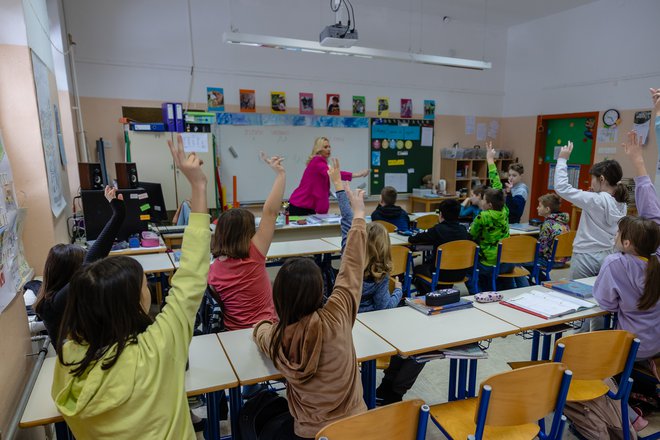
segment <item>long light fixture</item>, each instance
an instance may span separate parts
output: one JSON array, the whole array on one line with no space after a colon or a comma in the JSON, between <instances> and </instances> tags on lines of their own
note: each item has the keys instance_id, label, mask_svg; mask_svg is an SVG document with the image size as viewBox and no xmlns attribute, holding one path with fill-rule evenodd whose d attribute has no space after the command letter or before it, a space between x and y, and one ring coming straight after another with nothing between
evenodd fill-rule
<instances>
[{"instance_id":1,"label":"long light fixture","mask_svg":"<svg viewBox=\"0 0 660 440\"><path fill-rule=\"evenodd\" d=\"M317 42L306 40L261 35L230 32L224 32L223 41L230 44L236 44L255 47L262 47L301 52L330 54L334 55L351 56L361 58L382 59L445 66L478 70L492 69L492 65L490 62L441 56L394 51L355 46L348 48L326 47Z\"/></svg>"}]
</instances>

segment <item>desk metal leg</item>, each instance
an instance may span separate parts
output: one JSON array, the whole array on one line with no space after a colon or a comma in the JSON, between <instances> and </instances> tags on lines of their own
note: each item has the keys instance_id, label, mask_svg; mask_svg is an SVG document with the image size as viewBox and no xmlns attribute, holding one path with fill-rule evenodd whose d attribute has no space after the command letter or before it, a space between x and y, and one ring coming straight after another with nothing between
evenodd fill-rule
<instances>
[{"instance_id":1,"label":"desk metal leg","mask_svg":"<svg viewBox=\"0 0 660 440\"><path fill-rule=\"evenodd\" d=\"M468 389L468 393L467 397L476 397L476 386L477 364L477 359L469 359L469 370Z\"/></svg>"},{"instance_id":2,"label":"desk metal leg","mask_svg":"<svg viewBox=\"0 0 660 440\"><path fill-rule=\"evenodd\" d=\"M457 367L457 363L458 363L457 359L450 359L449 385L448 397L448 401L453 401L457 399L456 394L456 387Z\"/></svg>"},{"instance_id":3,"label":"desk metal leg","mask_svg":"<svg viewBox=\"0 0 660 440\"><path fill-rule=\"evenodd\" d=\"M457 398L460 399L465 399L466 397L467 368L468 364L467 359L459 359L458 383L458 387Z\"/></svg>"},{"instance_id":4,"label":"desk metal leg","mask_svg":"<svg viewBox=\"0 0 660 440\"><path fill-rule=\"evenodd\" d=\"M542 337L542 360L549 360L550 358L550 343L552 338L552 334L543 334Z\"/></svg>"},{"instance_id":5,"label":"desk metal leg","mask_svg":"<svg viewBox=\"0 0 660 440\"><path fill-rule=\"evenodd\" d=\"M230 406L230 422L232 438L238 438L239 434L239 415L242 405L241 385L235 387L230 389L229 392L230 398L229 402Z\"/></svg>"},{"instance_id":6,"label":"desk metal leg","mask_svg":"<svg viewBox=\"0 0 660 440\"><path fill-rule=\"evenodd\" d=\"M205 434L207 440L220 440L219 415L219 402L221 397L220 393L224 393L224 391L207 393L207 422Z\"/></svg>"},{"instance_id":7,"label":"desk metal leg","mask_svg":"<svg viewBox=\"0 0 660 440\"><path fill-rule=\"evenodd\" d=\"M69 429L67 424L64 422L59 422L55 423L55 428L56 436L57 440L75 440L73 435Z\"/></svg>"},{"instance_id":8,"label":"desk metal leg","mask_svg":"<svg viewBox=\"0 0 660 440\"><path fill-rule=\"evenodd\" d=\"M538 356L539 344L540 334L538 331L534 330L532 332L532 342L531 357L530 361L536 361L538 360Z\"/></svg>"},{"instance_id":9,"label":"desk metal leg","mask_svg":"<svg viewBox=\"0 0 660 440\"><path fill-rule=\"evenodd\" d=\"M375 392L376 386L376 359L368 361L361 362L361 375L363 387L363 397L369 410L375 408L376 404L376 396Z\"/></svg>"}]
</instances>

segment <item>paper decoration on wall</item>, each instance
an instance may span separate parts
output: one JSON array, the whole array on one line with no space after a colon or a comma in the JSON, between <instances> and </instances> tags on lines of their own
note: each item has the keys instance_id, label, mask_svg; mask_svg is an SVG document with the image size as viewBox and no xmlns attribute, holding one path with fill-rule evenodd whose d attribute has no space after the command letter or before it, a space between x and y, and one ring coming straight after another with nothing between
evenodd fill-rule
<instances>
[{"instance_id":1,"label":"paper decoration on wall","mask_svg":"<svg viewBox=\"0 0 660 440\"><path fill-rule=\"evenodd\" d=\"M224 92L223 88L211 87L207 87L207 107L209 112L224 112Z\"/></svg>"},{"instance_id":2,"label":"paper decoration on wall","mask_svg":"<svg viewBox=\"0 0 660 440\"><path fill-rule=\"evenodd\" d=\"M597 141L601 143L612 143L617 142L618 136L618 126L612 126L610 127L599 127L598 132Z\"/></svg>"},{"instance_id":3,"label":"paper decoration on wall","mask_svg":"<svg viewBox=\"0 0 660 440\"><path fill-rule=\"evenodd\" d=\"M402 98L401 101L401 109L400 114L401 118L412 118L413 110L412 103L412 99Z\"/></svg>"},{"instance_id":4,"label":"paper decoration on wall","mask_svg":"<svg viewBox=\"0 0 660 440\"><path fill-rule=\"evenodd\" d=\"M649 129L651 116L651 111L650 110L646 111L641 111L635 112L634 116L633 131L637 133L642 145L645 145L648 138Z\"/></svg>"},{"instance_id":5,"label":"paper decoration on wall","mask_svg":"<svg viewBox=\"0 0 660 440\"><path fill-rule=\"evenodd\" d=\"M594 129L596 120L594 119L596 118L587 118L585 122L585 129L584 134L585 138L589 139L593 139Z\"/></svg>"},{"instance_id":6,"label":"paper decoration on wall","mask_svg":"<svg viewBox=\"0 0 660 440\"><path fill-rule=\"evenodd\" d=\"M314 115L313 93L304 93L300 92L299 95L299 113L303 114Z\"/></svg>"},{"instance_id":7,"label":"paper decoration on wall","mask_svg":"<svg viewBox=\"0 0 660 440\"><path fill-rule=\"evenodd\" d=\"M487 136L492 139L498 138L497 137L497 136L499 129L499 122L496 120L491 120L488 127Z\"/></svg>"},{"instance_id":8,"label":"paper decoration on wall","mask_svg":"<svg viewBox=\"0 0 660 440\"><path fill-rule=\"evenodd\" d=\"M434 119L435 117L435 111L436 107L435 100L424 100L424 119Z\"/></svg>"},{"instance_id":9,"label":"paper decoration on wall","mask_svg":"<svg viewBox=\"0 0 660 440\"><path fill-rule=\"evenodd\" d=\"M245 112L254 113L256 108L255 90L243 89L239 90L240 111Z\"/></svg>"},{"instance_id":10,"label":"paper decoration on wall","mask_svg":"<svg viewBox=\"0 0 660 440\"><path fill-rule=\"evenodd\" d=\"M372 158L371 165L375 167L376 166L380 166L381 164L381 153L378 151L372 151Z\"/></svg>"},{"instance_id":11,"label":"paper decoration on wall","mask_svg":"<svg viewBox=\"0 0 660 440\"><path fill-rule=\"evenodd\" d=\"M326 99L327 115L331 115L336 116L340 115L340 94L327 94Z\"/></svg>"},{"instance_id":12,"label":"paper decoration on wall","mask_svg":"<svg viewBox=\"0 0 660 440\"><path fill-rule=\"evenodd\" d=\"M271 99L271 113L286 113L286 93L279 91L270 91Z\"/></svg>"},{"instance_id":13,"label":"paper decoration on wall","mask_svg":"<svg viewBox=\"0 0 660 440\"><path fill-rule=\"evenodd\" d=\"M476 124L476 120L475 116L466 116L465 119L465 134L468 135L474 134Z\"/></svg>"},{"instance_id":14,"label":"paper decoration on wall","mask_svg":"<svg viewBox=\"0 0 660 440\"><path fill-rule=\"evenodd\" d=\"M353 112L353 116L361 116L359 117L365 116L366 105L366 101L365 96L353 96L352 101Z\"/></svg>"},{"instance_id":15,"label":"paper decoration on wall","mask_svg":"<svg viewBox=\"0 0 660 440\"><path fill-rule=\"evenodd\" d=\"M378 97L377 100L377 115L380 117L388 117L389 115L389 98L387 97Z\"/></svg>"},{"instance_id":16,"label":"paper decoration on wall","mask_svg":"<svg viewBox=\"0 0 660 440\"><path fill-rule=\"evenodd\" d=\"M477 126L477 139L478 141L482 141L486 139L487 131L487 125L484 123L478 123Z\"/></svg>"}]
</instances>

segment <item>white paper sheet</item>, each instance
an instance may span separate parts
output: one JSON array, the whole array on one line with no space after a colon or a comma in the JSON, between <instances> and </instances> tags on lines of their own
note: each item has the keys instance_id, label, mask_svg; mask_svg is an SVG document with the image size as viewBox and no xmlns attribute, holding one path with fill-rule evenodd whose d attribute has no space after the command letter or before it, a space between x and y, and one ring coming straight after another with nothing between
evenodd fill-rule
<instances>
[{"instance_id":1,"label":"white paper sheet","mask_svg":"<svg viewBox=\"0 0 660 440\"><path fill-rule=\"evenodd\" d=\"M401 192L405 193L408 192L407 181L408 177L407 173L385 173L384 182L384 186L391 186L395 188L397 192Z\"/></svg>"},{"instance_id":2,"label":"white paper sheet","mask_svg":"<svg viewBox=\"0 0 660 440\"><path fill-rule=\"evenodd\" d=\"M499 122L496 120L491 120L489 123L487 134L488 137L494 139L496 138L499 130Z\"/></svg>"},{"instance_id":3,"label":"white paper sheet","mask_svg":"<svg viewBox=\"0 0 660 440\"><path fill-rule=\"evenodd\" d=\"M597 142L608 143L612 143L617 142L618 138L618 127L598 127Z\"/></svg>"},{"instance_id":4,"label":"white paper sheet","mask_svg":"<svg viewBox=\"0 0 660 440\"><path fill-rule=\"evenodd\" d=\"M421 146L430 147L433 145L433 128L429 127L422 127L421 136Z\"/></svg>"},{"instance_id":5,"label":"white paper sheet","mask_svg":"<svg viewBox=\"0 0 660 440\"><path fill-rule=\"evenodd\" d=\"M487 125L484 123L480 123L478 124L477 125L477 139L478 141L482 141L486 139L487 129Z\"/></svg>"},{"instance_id":6,"label":"white paper sheet","mask_svg":"<svg viewBox=\"0 0 660 440\"><path fill-rule=\"evenodd\" d=\"M181 133L184 144L184 152L189 153L196 152L205 153L209 151L208 136L206 133Z\"/></svg>"},{"instance_id":7,"label":"white paper sheet","mask_svg":"<svg viewBox=\"0 0 660 440\"><path fill-rule=\"evenodd\" d=\"M470 135L474 133L475 129L476 120L475 116L466 116L465 121L465 133L466 135Z\"/></svg>"}]
</instances>

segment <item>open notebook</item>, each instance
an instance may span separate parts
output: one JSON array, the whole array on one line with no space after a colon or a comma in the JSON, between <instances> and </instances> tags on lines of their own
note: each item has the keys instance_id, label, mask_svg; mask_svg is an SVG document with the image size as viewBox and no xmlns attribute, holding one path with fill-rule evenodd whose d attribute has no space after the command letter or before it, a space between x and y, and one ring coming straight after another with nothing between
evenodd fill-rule
<instances>
[{"instance_id":1,"label":"open notebook","mask_svg":"<svg viewBox=\"0 0 660 440\"><path fill-rule=\"evenodd\" d=\"M501 304L547 319L554 318L595 307L596 304L565 294L545 289L536 289L515 297L499 302Z\"/></svg>"}]
</instances>

